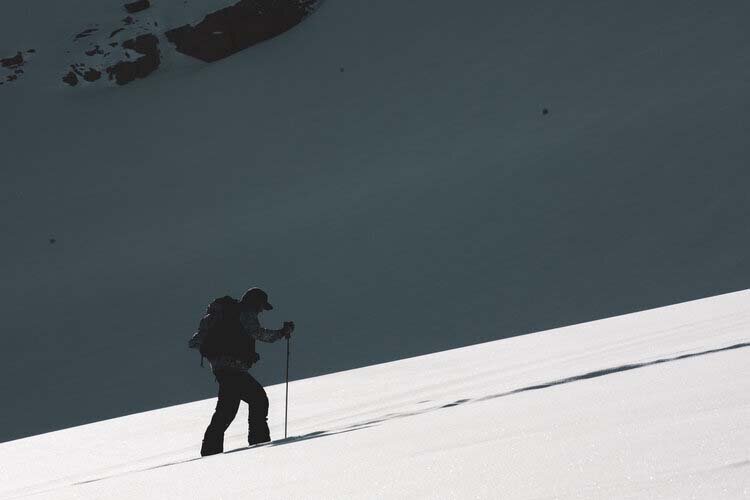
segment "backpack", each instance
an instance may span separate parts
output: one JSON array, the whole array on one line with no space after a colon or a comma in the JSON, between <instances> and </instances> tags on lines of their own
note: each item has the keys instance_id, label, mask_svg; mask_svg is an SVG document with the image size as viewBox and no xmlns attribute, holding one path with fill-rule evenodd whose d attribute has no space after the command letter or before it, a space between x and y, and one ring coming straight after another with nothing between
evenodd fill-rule
<instances>
[{"instance_id":1,"label":"backpack","mask_svg":"<svg viewBox=\"0 0 750 500\"><path fill-rule=\"evenodd\" d=\"M229 296L225 296L216 299L209 304L204 315L200 321L198 330L191 338L188 343L189 348L198 349L201 355L201 366L203 366L203 358L217 357L224 355L244 361L254 362L258 359L255 350L255 339L243 334L240 319L241 307L239 301Z\"/></svg>"}]
</instances>

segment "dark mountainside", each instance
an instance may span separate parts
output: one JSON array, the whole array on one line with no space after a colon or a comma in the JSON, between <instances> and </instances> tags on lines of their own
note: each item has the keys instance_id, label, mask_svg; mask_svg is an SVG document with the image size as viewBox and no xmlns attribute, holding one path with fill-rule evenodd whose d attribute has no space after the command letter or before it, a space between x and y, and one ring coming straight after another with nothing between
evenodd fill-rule
<instances>
[{"instance_id":1,"label":"dark mountainside","mask_svg":"<svg viewBox=\"0 0 750 500\"><path fill-rule=\"evenodd\" d=\"M209 33L231 56L211 64L180 53L165 32L181 27L209 37L201 22L230 5L216 1L199 15L171 11L183 5L155 1L131 14L123 5L112 16L101 2L78 0L73 4L49 3L49 26L36 27L24 4L8 4L0 18L0 106L3 110L0 263L4 361L0 366L0 441L216 395L214 379L186 345L210 299L260 285L276 308L261 319L268 328L295 321L290 374L297 379L655 307L747 288L750 274L748 115L750 107L750 40L739 20L750 14L747 2L631 2L627 3L477 0L470 8L445 0L388 1L328 0L292 30L245 50L221 29ZM255 374L264 385L283 381L285 345L258 345L262 358ZM133 76L147 73L153 61L136 62L154 47L158 39L159 68L121 87L106 68L125 60ZM60 80L72 71L78 84L73 88Z\"/></svg>"}]
</instances>

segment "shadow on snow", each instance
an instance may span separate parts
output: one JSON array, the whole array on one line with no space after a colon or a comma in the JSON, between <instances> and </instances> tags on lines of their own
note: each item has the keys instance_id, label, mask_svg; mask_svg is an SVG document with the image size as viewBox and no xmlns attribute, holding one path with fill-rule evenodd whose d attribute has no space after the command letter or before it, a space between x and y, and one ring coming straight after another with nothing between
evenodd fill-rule
<instances>
[{"instance_id":1,"label":"shadow on snow","mask_svg":"<svg viewBox=\"0 0 750 500\"><path fill-rule=\"evenodd\" d=\"M301 442L324 437L347 433L375 426L386 421L414 416L471 403L477 403L526 392L544 389L548 388L601 377L613 374L716 353L750 347L750 342L744 342L725 347L668 357L640 363L627 364L589 372L574 376L519 388L512 390L475 398L460 399L449 403L413 411L390 413L378 418L354 424L343 428L311 432L303 435L290 437L262 444L229 450L225 454L254 450L259 448L274 447ZM136 470L124 474L142 472L186 463L201 459L196 457L190 459L182 460ZM73 485L81 485L95 482L123 475L123 473L77 482ZM728 465L730 467L744 467L750 464L750 460Z\"/></svg>"}]
</instances>

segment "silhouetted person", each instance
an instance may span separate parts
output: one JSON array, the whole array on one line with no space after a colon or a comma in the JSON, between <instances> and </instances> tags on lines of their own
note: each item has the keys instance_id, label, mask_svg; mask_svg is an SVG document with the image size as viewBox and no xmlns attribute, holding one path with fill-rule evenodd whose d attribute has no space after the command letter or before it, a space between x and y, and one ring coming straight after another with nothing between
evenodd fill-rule
<instances>
[{"instance_id":1,"label":"silhouetted person","mask_svg":"<svg viewBox=\"0 0 750 500\"><path fill-rule=\"evenodd\" d=\"M250 288L239 301L227 296L213 301L201 323L201 329L191 340L190 347L199 347L201 352L209 361L219 386L217 406L204 436L201 451L202 457L223 452L224 433L236 416L241 400L247 402L249 409L248 430L248 444L252 445L271 441L267 420L269 403L265 390L247 371L259 358L255 351L255 341L274 342L285 337L290 337L294 329L294 322L285 322L282 329L274 330L262 328L257 315L273 308L269 302L267 294L259 288Z\"/></svg>"}]
</instances>

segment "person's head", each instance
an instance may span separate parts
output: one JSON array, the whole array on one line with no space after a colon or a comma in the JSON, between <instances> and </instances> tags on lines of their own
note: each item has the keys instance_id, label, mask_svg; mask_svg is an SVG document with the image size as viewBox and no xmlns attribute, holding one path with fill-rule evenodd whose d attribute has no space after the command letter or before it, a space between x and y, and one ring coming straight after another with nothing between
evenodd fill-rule
<instances>
[{"instance_id":1,"label":"person's head","mask_svg":"<svg viewBox=\"0 0 750 500\"><path fill-rule=\"evenodd\" d=\"M240 301L242 305L258 313L260 313L266 310L272 310L273 306L268 301L268 294L260 288L254 287L246 291Z\"/></svg>"}]
</instances>

